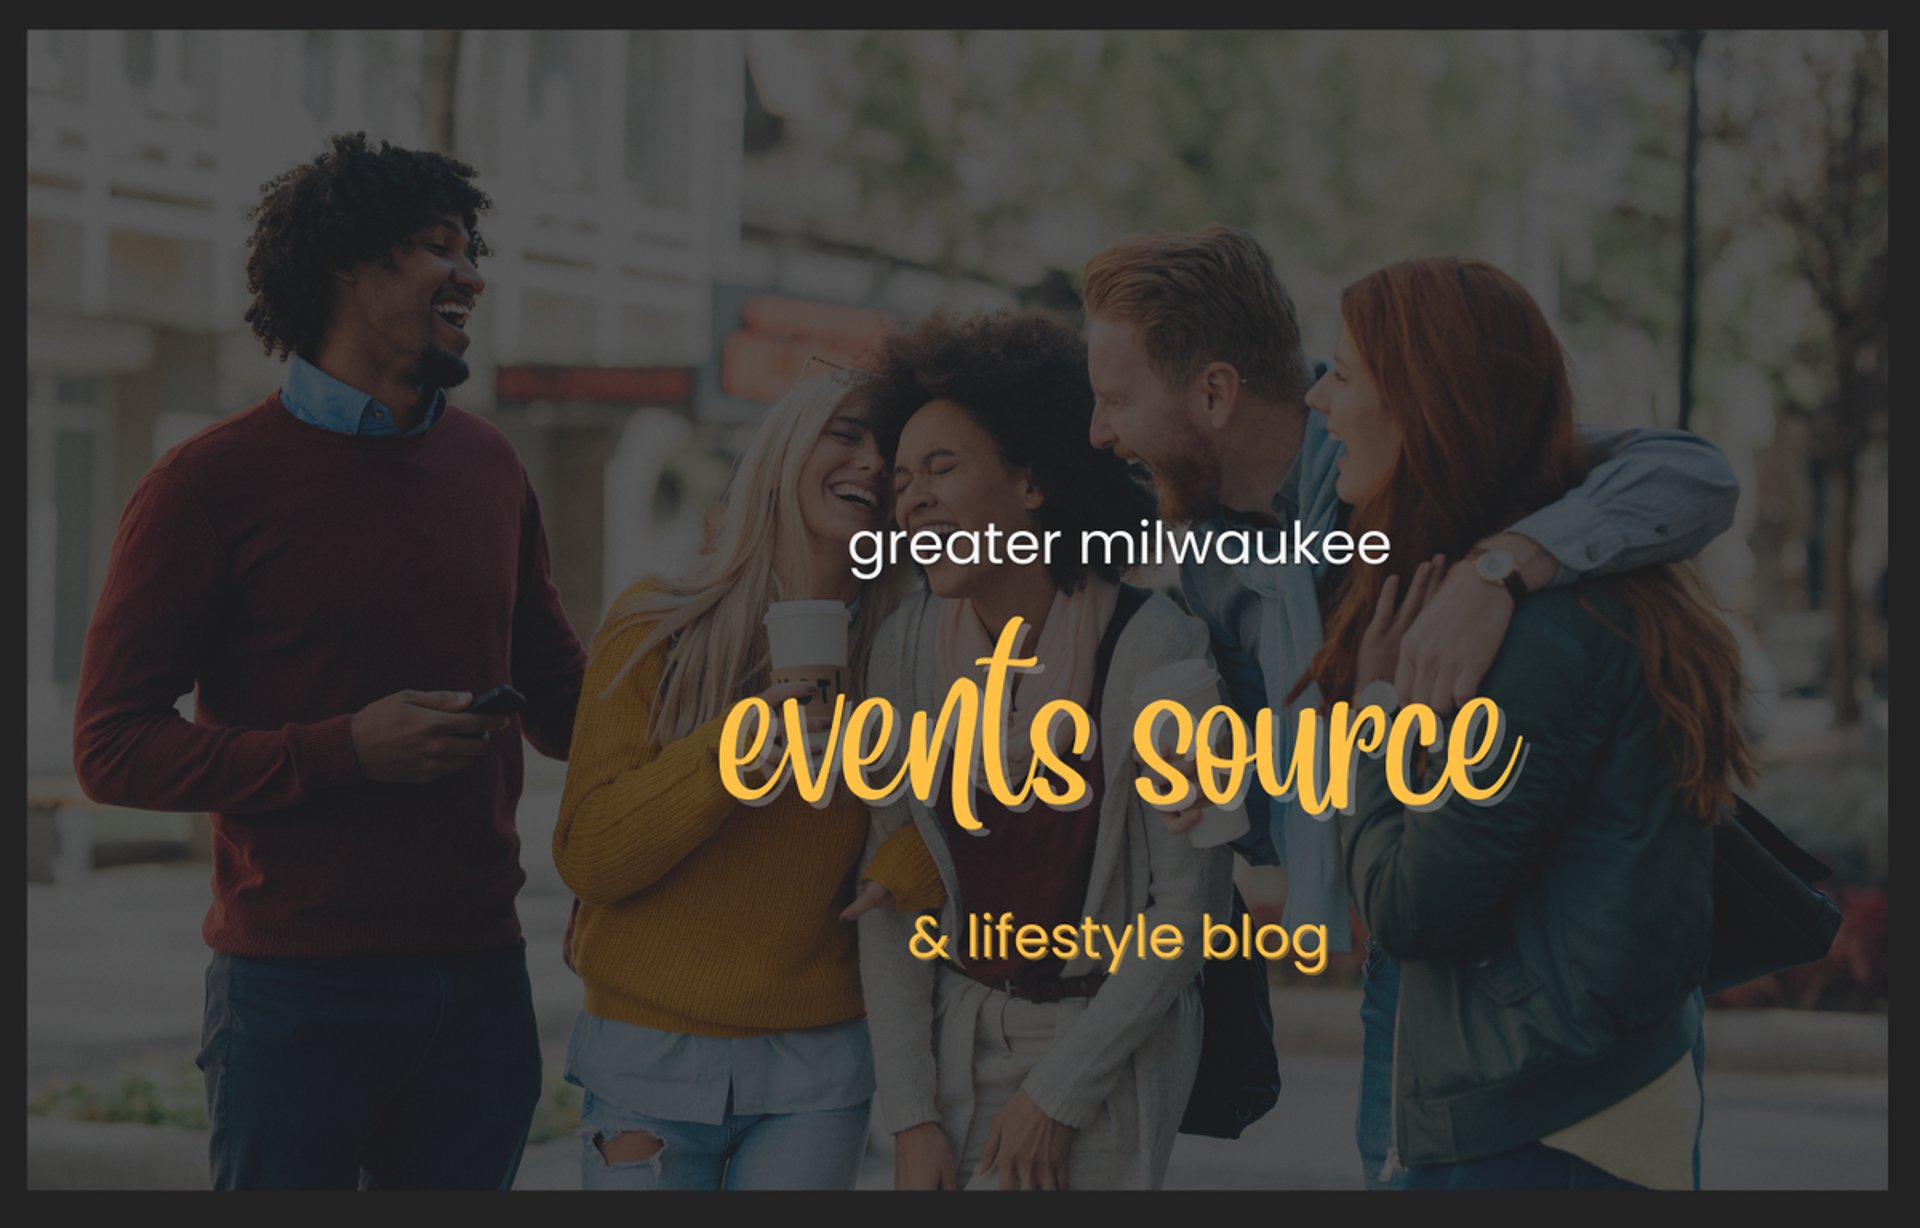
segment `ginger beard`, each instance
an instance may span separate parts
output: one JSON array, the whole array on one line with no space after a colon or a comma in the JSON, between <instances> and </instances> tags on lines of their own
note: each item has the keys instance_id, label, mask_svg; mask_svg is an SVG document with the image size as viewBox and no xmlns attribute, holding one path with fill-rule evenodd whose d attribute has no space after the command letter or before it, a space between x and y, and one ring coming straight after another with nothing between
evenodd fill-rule
<instances>
[{"instance_id":1,"label":"ginger beard","mask_svg":"<svg viewBox=\"0 0 1920 1228\"><path fill-rule=\"evenodd\" d=\"M1163 521L1175 524L1193 524L1209 516L1218 505L1222 479L1222 463L1206 446L1186 432L1175 430L1169 432L1160 440L1152 455L1141 457L1152 471L1158 514Z\"/></svg>"}]
</instances>

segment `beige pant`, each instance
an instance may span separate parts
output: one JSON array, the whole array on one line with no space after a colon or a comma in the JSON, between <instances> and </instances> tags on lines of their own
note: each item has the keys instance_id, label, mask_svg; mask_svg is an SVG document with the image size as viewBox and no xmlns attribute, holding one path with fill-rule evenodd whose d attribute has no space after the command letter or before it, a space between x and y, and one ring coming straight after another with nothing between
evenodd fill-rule
<instances>
[{"instance_id":1,"label":"beige pant","mask_svg":"<svg viewBox=\"0 0 1920 1228\"><path fill-rule=\"evenodd\" d=\"M1071 999L1058 1003L1033 1003L978 987L949 1000L941 1022L939 1098L949 1139L964 1139L957 1152L963 1189L999 1189L1000 1165L986 1174L975 1175L994 1117L1004 1108L1030 1072L1087 1007L1086 999ZM1075 1131L1069 1160L1068 1185L1072 1189L1144 1188L1146 1169L1139 1157L1135 1080L1129 1063L1094 1121ZM949 1057L968 1031L973 1035L969 1066Z\"/></svg>"}]
</instances>

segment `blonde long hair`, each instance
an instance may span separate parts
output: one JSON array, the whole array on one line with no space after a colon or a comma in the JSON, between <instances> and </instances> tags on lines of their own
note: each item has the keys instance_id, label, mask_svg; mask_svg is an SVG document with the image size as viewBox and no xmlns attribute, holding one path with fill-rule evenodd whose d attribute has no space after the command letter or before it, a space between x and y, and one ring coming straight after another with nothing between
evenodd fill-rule
<instances>
[{"instance_id":1,"label":"blonde long hair","mask_svg":"<svg viewBox=\"0 0 1920 1228\"><path fill-rule=\"evenodd\" d=\"M735 702L766 689L769 679L768 647L762 619L772 602L808 598L812 591L812 551L798 505L800 470L837 409L864 392L858 373L835 371L803 380L771 407L728 484L717 541L679 578L635 585L608 610L599 633L601 638L642 623L652 626L608 688L619 687L636 664L664 642L670 652L655 695L649 737L662 746L729 710ZM864 668L878 628L897 604L907 582L903 575L887 573L863 584L850 640L849 685L856 696L863 692ZM890 483L881 482L881 499L890 497Z\"/></svg>"}]
</instances>

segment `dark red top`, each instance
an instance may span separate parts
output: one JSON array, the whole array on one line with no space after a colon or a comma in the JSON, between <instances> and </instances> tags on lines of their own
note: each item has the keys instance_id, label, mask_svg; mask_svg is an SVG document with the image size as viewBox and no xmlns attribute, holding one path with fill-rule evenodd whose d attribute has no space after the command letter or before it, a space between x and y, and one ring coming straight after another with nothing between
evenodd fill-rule
<instances>
[{"instance_id":1,"label":"dark red top","mask_svg":"<svg viewBox=\"0 0 1920 1228\"><path fill-rule=\"evenodd\" d=\"M232 955L302 957L475 951L509 945L520 936L513 900L524 879L513 815L523 782L520 737L497 734L475 765L423 786L368 782L351 749L350 715L368 703L403 689L481 692L508 681L530 699L519 727L544 754L565 758L585 659L553 586L537 500L510 441L485 419L453 408L422 437L356 437L296 421L275 397L217 423L165 454L139 483L122 518L85 646L76 709L74 765L84 791L99 802L153 810L212 812L215 898L203 930L209 946ZM173 705L188 690L197 694L191 722Z\"/></svg>"},{"instance_id":2,"label":"dark red top","mask_svg":"<svg viewBox=\"0 0 1920 1228\"><path fill-rule=\"evenodd\" d=\"M1055 925L1082 926L1104 792L1104 747L1097 738L1091 758L1075 761L1076 770L1088 779L1089 791L1081 807L1071 811L1054 809L1036 798L1025 812L1009 811L984 785L975 788L973 807L983 829L969 832L955 821L948 791L938 793L940 828L954 862L961 930L954 948L959 960L975 978L988 982L1059 975L1065 963L1050 953L1038 961L1022 958L1011 939L1021 925L1038 924L1047 928L1049 949ZM1098 720L1113 644L1143 598L1139 591L1125 587L1097 651L1094 690L1087 711ZM972 915L991 913L995 919L1008 912L1014 917L1006 954L1000 953L998 931L993 936L993 959L967 956ZM991 923L981 915L982 929Z\"/></svg>"}]
</instances>

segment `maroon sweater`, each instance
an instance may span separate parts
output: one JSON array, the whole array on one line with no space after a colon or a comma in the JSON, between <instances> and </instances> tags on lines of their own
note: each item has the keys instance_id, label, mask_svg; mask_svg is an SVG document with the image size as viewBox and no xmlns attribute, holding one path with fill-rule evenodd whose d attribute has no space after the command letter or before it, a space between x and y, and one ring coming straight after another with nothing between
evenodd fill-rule
<instances>
[{"instance_id":1,"label":"maroon sweater","mask_svg":"<svg viewBox=\"0 0 1920 1228\"><path fill-rule=\"evenodd\" d=\"M400 689L480 691L509 681L531 701L518 726L542 753L565 758L585 659L553 586L537 500L511 443L483 418L452 408L422 437L356 437L296 421L275 396L201 432L162 457L139 484L123 516L85 647L76 708L74 763L83 790L97 802L152 810L212 812L215 896L203 933L214 950L245 956L307 957L468 952L511 945L520 934L513 898L524 881L513 814L522 788L522 747L513 730L495 737L475 764L426 785L375 783L364 777L351 744L351 714ZM174 703L196 690L193 720L181 719Z\"/></svg>"}]
</instances>

